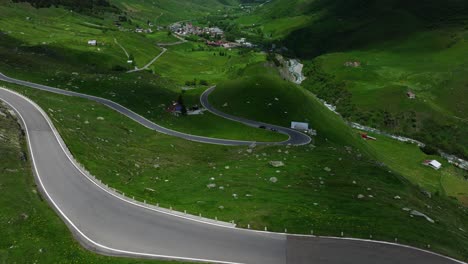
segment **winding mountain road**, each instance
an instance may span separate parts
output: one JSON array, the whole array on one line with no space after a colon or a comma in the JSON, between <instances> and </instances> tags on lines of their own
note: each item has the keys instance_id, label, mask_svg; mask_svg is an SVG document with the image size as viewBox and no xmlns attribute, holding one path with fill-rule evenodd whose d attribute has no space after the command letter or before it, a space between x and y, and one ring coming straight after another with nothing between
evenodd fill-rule
<instances>
[{"instance_id":1,"label":"winding mountain road","mask_svg":"<svg viewBox=\"0 0 468 264\"><path fill-rule=\"evenodd\" d=\"M282 142L260 142L212 138L188 134L172 130L159 125L153 122L125 107L117 103L107 99L90 95L69 91L48 86L29 82L12 78L0 73L0 80L33 88L58 94L83 98L91 100L102 104L122 114L148 128L158 132L188 140L204 143L233 146L250 145L253 143L267 145L304 145L310 143L311 138L299 132L294 130L266 124L259 122L242 119L235 120L227 115L225 117L245 124L247 125L259 127L261 125L266 125L269 127L274 127L278 129L278 132L289 135L289 139ZM210 111L217 114L222 113L210 107ZM207 92L202 97L206 97L204 100L207 105Z\"/></svg>"},{"instance_id":2,"label":"winding mountain road","mask_svg":"<svg viewBox=\"0 0 468 264\"><path fill-rule=\"evenodd\" d=\"M295 145L303 145L307 144L311 142L311 138L307 135L298 131L288 128L284 127L260 122L246 119L241 117L230 115L218 110L212 106L209 102L208 97L214 90L217 86L213 86L205 91L201 96L200 99L202 106L212 113L221 117L247 125L253 127L257 127L257 128L261 126L268 130L275 131L289 136L288 142Z\"/></svg>"},{"instance_id":3,"label":"winding mountain road","mask_svg":"<svg viewBox=\"0 0 468 264\"><path fill-rule=\"evenodd\" d=\"M16 112L23 124L27 140L34 173L39 190L67 225L79 242L87 248L96 252L109 255L223 263L283 264L287 263L300 264L321 264L350 263L369 264L373 263L388 264L392 263L413 264L450 264L462 262L426 251L410 247L383 242L325 237L302 236L247 230L195 220L166 213L150 207L135 204L117 197L91 180L87 174L83 172L70 154L46 113L32 101L17 93L0 87L0 100L4 101Z\"/></svg>"}]
</instances>

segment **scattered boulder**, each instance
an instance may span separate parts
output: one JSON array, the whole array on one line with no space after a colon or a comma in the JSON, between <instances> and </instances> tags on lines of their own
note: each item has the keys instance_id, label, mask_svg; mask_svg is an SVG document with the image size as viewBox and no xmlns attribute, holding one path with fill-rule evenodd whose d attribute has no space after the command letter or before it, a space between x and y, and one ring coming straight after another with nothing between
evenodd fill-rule
<instances>
[{"instance_id":1,"label":"scattered boulder","mask_svg":"<svg viewBox=\"0 0 468 264\"><path fill-rule=\"evenodd\" d=\"M270 161L269 163L271 166L276 168L285 166L285 164L281 161Z\"/></svg>"},{"instance_id":2,"label":"scattered boulder","mask_svg":"<svg viewBox=\"0 0 468 264\"><path fill-rule=\"evenodd\" d=\"M21 217L24 221L25 220L29 218L29 215L25 213L21 213Z\"/></svg>"},{"instance_id":3,"label":"scattered boulder","mask_svg":"<svg viewBox=\"0 0 468 264\"><path fill-rule=\"evenodd\" d=\"M245 151L250 154L254 151L253 150L249 148L250 149L248 149Z\"/></svg>"},{"instance_id":4,"label":"scattered boulder","mask_svg":"<svg viewBox=\"0 0 468 264\"><path fill-rule=\"evenodd\" d=\"M153 168L157 169L161 167L160 166L159 164L155 164L154 163Z\"/></svg>"},{"instance_id":5,"label":"scattered boulder","mask_svg":"<svg viewBox=\"0 0 468 264\"><path fill-rule=\"evenodd\" d=\"M422 189L421 192L422 193L428 197L429 198L433 197L432 196L431 192L430 192L426 190Z\"/></svg>"},{"instance_id":6,"label":"scattered boulder","mask_svg":"<svg viewBox=\"0 0 468 264\"><path fill-rule=\"evenodd\" d=\"M331 172L331 169L329 167L325 167L324 170L328 172Z\"/></svg>"},{"instance_id":7,"label":"scattered boulder","mask_svg":"<svg viewBox=\"0 0 468 264\"><path fill-rule=\"evenodd\" d=\"M103 118L105 117L97 117L97 120L101 120L101 121L106 119Z\"/></svg>"},{"instance_id":8,"label":"scattered boulder","mask_svg":"<svg viewBox=\"0 0 468 264\"><path fill-rule=\"evenodd\" d=\"M430 218L426 215L420 212L415 210L411 210L410 213L410 215L415 216L423 217L428 221L432 223L436 223L435 222L434 220Z\"/></svg>"},{"instance_id":9,"label":"scattered boulder","mask_svg":"<svg viewBox=\"0 0 468 264\"><path fill-rule=\"evenodd\" d=\"M216 186L216 184L215 183L211 183L207 185L207 188L212 189L210 188L215 188Z\"/></svg>"},{"instance_id":10,"label":"scattered boulder","mask_svg":"<svg viewBox=\"0 0 468 264\"><path fill-rule=\"evenodd\" d=\"M227 101L224 105L223 103L223 107L227 107L228 105Z\"/></svg>"},{"instance_id":11,"label":"scattered boulder","mask_svg":"<svg viewBox=\"0 0 468 264\"><path fill-rule=\"evenodd\" d=\"M279 180L275 177L271 177L269 180L270 182L275 183Z\"/></svg>"},{"instance_id":12,"label":"scattered boulder","mask_svg":"<svg viewBox=\"0 0 468 264\"><path fill-rule=\"evenodd\" d=\"M218 208L222 210L224 209L224 206L220 205Z\"/></svg>"},{"instance_id":13,"label":"scattered boulder","mask_svg":"<svg viewBox=\"0 0 468 264\"><path fill-rule=\"evenodd\" d=\"M401 200L401 197L397 195L398 196L394 196L394 199L397 200Z\"/></svg>"},{"instance_id":14,"label":"scattered boulder","mask_svg":"<svg viewBox=\"0 0 468 264\"><path fill-rule=\"evenodd\" d=\"M234 193L233 195L232 193L233 198L236 199L238 198L238 195Z\"/></svg>"},{"instance_id":15,"label":"scattered boulder","mask_svg":"<svg viewBox=\"0 0 468 264\"><path fill-rule=\"evenodd\" d=\"M154 192L155 192L155 190L151 188L145 188L145 191Z\"/></svg>"},{"instance_id":16,"label":"scattered boulder","mask_svg":"<svg viewBox=\"0 0 468 264\"><path fill-rule=\"evenodd\" d=\"M359 199L363 199L365 196L361 194L358 194L357 198Z\"/></svg>"}]
</instances>

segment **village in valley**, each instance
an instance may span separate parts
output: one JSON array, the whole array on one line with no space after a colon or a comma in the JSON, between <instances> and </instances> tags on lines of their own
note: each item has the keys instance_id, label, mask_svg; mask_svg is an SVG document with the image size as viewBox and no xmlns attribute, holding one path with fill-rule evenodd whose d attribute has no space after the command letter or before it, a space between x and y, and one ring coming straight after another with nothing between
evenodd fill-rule
<instances>
[{"instance_id":1,"label":"village in valley","mask_svg":"<svg viewBox=\"0 0 468 264\"><path fill-rule=\"evenodd\" d=\"M197 36L202 38L206 40L206 44L211 46L227 48L235 48L239 47L252 48L257 46L247 41L246 38L240 38L234 42L230 42L225 39L225 35L223 30L218 27L205 27L195 26L191 23L179 22L173 24L169 26L169 30L178 36L181 37Z\"/></svg>"}]
</instances>

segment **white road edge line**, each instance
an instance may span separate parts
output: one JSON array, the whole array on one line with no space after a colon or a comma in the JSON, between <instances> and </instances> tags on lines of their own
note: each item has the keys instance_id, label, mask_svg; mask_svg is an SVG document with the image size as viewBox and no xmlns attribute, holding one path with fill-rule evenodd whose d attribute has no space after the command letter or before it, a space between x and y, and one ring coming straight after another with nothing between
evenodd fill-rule
<instances>
[{"instance_id":1,"label":"white road edge line","mask_svg":"<svg viewBox=\"0 0 468 264\"><path fill-rule=\"evenodd\" d=\"M423 252L441 257L455 262L461 264L468 264L468 263L434 252L407 245L384 241L354 238L350 238L327 236L319 236L299 234L279 233L268 231L246 229L219 225L194 219L186 218L182 216L176 215L161 211L128 201L112 193L100 186L87 176L75 163L64 148L58 137L60 137L47 115L39 106L30 99L23 95L11 90L1 87L0 88L16 95L26 100L33 105L36 109L40 111L52 129L56 138L67 157L78 170L90 181L101 189L115 197L125 202L135 205L139 207L177 217L206 224L247 232L292 236L297 237L308 237L332 239L364 242L389 245L406 248ZM35 164L35 162L25 121L17 109L7 102L0 98L1 101L3 101L11 107L18 113L26 128L26 132L30 151L33 159L34 167L40 181L42 187L54 205L73 227L88 240L94 244L109 250L111 250L122 253L126 253L134 255L150 256L172 259L199 261L205 261L230 264L240 264L242 263L228 262L219 262L211 260L195 259L151 254L134 252L114 249L101 245L85 236L66 216L60 209L48 194L41 180Z\"/></svg>"},{"instance_id":2,"label":"white road edge line","mask_svg":"<svg viewBox=\"0 0 468 264\"><path fill-rule=\"evenodd\" d=\"M273 145L278 143L276 142L252 141L236 140L230 139L214 138L196 135L189 134L164 127L153 122L144 117L130 109L118 103L108 99L100 97L76 92L67 90L62 90L58 88L48 86L29 82L12 78L0 73L0 80L22 86L28 87L34 89L64 96L75 97L90 100L105 106L123 115L137 123L149 129L165 135L177 137L187 140L200 143L216 145L233 146L242 146L234 143L252 143L268 145ZM114 104L128 111L149 123L151 123L160 128L177 134L196 138L185 138L178 136L171 135L167 133L150 127L141 123L135 119L122 113L108 105L105 104L99 101L101 100L105 101L111 104ZM201 139L213 140L217 140L221 141L230 142L231 144L225 143L227 144L221 143L205 141ZM57 91L51 91L44 88L32 87L35 85L51 88ZM72 93L70 94L65 94L65 92Z\"/></svg>"},{"instance_id":3,"label":"white road edge line","mask_svg":"<svg viewBox=\"0 0 468 264\"><path fill-rule=\"evenodd\" d=\"M200 97L200 102L204 108L205 107L210 113L232 121L237 122L242 124L244 122L241 122L232 117L229 116L233 116L229 114L225 114L228 116L224 116L218 113L211 111L204 103L202 99L205 95L206 93L208 104L209 102L208 97L211 93L217 86L215 85L205 90ZM280 127L285 130L291 131L295 133L301 133L297 131L287 127L283 127L278 125L274 125L262 122L259 122L259 123L270 126ZM282 134L286 134L288 137L288 139L284 141L278 142L271 142L274 144L284 144L291 139L291 135L284 133L280 133ZM303 134L309 138L308 142L301 144L295 146L301 146L309 144L312 140L312 139L309 135ZM214 106L211 107L215 109L218 111L222 112L214 107ZM250 120L249 121L255 122L257 121ZM246 118L240 117L247 120L249 120ZM247 125L253 127L255 126L249 125Z\"/></svg>"},{"instance_id":4,"label":"white road edge line","mask_svg":"<svg viewBox=\"0 0 468 264\"><path fill-rule=\"evenodd\" d=\"M98 247L111 251L124 254L147 257L162 258L176 260L184 260L202 262L208 262L226 264L243 264L241 263L213 260L192 258L162 255L148 253L144 253L122 250L109 247L98 243L91 239L82 232L66 215L52 198L45 187L42 181L41 177L37 168L34 154L30 140L28 128L24 118L21 114L15 107L5 100L0 98L0 100L4 102L16 112L24 124L28 142L29 150L32 158L33 166L41 187L48 198L57 210L68 223L83 237L89 242ZM15 94L26 100L31 103L38 110L39 110L43 116L44 114L43 110L37 106L37 105L27 98L17 93L0 87L0 89L6 90ZM118 197L99 186L80 170L72 160L70 160L75 167L89 180L97 186L108 193L118 198ZM59 140L56 138L66 155L70 159ZM144 208L171 215L171 214L153 209L144 207ZM138 206L143 207L137 204L121 199L125 202ZM186 219L204 223L206 222L199 221L192 219L186 218ZM56 136L54 127L50 127ZM50 120L46 117L46 121L50 124ZM184 217L173 215L177 217L184 218Z\"/></svg>"}]
</instances>

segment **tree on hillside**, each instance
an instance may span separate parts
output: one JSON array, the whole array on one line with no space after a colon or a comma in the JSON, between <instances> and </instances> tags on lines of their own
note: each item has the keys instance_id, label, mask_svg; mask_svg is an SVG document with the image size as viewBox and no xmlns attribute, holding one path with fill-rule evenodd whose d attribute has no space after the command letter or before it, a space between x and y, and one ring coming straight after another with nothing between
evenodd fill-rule
<instances>
[{"instance_id":1,"label":"tree on hillside","mask_svg":"<svg viewBox=\"0 0 468 264\"><path fill-rule=\"evenodd\" d=\"M177 102L182 108L181 111L182 115L185 115L183 116L187 115L187 109L184 103L183 96L181 95L183 94L179 95Z\"/></svg>"}]
</instances>

